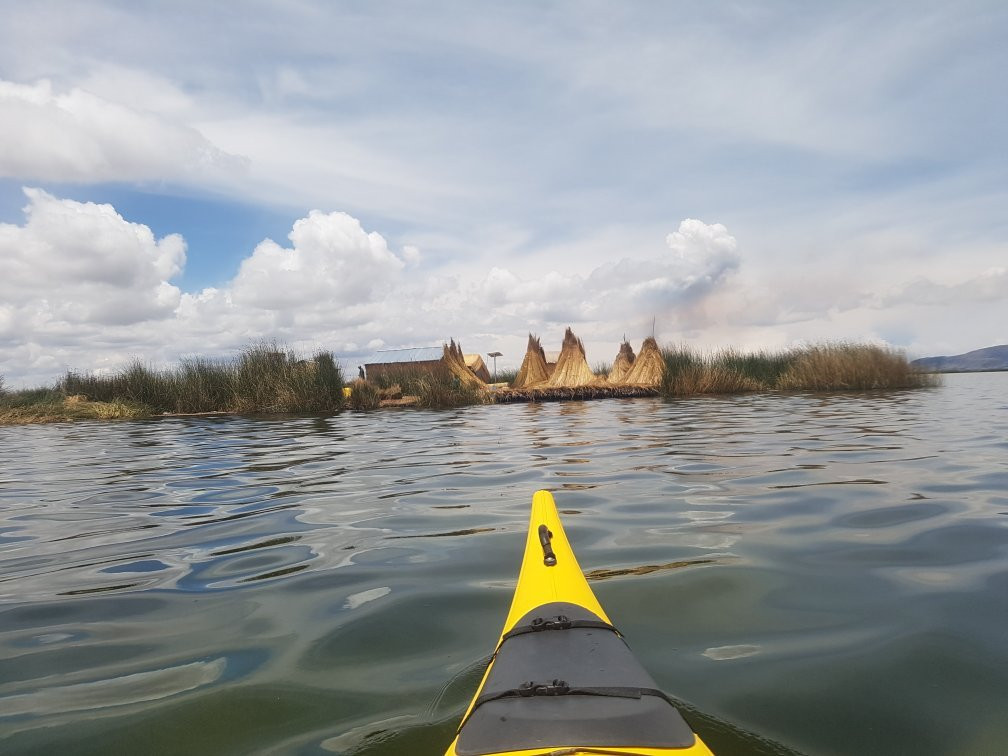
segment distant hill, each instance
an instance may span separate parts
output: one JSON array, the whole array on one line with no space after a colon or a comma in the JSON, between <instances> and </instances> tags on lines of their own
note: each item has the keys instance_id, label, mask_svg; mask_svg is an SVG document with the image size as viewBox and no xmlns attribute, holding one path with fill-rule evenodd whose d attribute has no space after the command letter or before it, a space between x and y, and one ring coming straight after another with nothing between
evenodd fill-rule
<instances>
[{"instance_id":1,"label":"distant hill","mask_svg":"<svg viewBox=\"0 0 1008 756\"><path fill-rule=\"evenodd\" d=\"M961 355L929 357L912 361L911 365L927 371L942 372L960 372L1008 370L1008 345L998 345L972 351Z\"/></svg>"}]
</instances>

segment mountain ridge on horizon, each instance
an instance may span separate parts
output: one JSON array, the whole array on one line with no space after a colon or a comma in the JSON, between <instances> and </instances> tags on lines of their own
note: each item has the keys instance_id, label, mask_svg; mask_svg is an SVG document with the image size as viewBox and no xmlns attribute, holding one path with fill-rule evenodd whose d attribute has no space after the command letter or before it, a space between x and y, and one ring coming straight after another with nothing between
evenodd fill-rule
<instances>
[{"instance_id":1,"label":"mountain ridge on horizon","mask_svg":"<svg viewBox=\"0 0 1008 756\"><path fill-rule=\"evenodd\" d=\"M982 348L958 355L927 357L911 361L912 366L928 371L939 372L967 372L1000 371L1008 370L1008 344L1003 344Z\"/></svg>"}]
</instances>

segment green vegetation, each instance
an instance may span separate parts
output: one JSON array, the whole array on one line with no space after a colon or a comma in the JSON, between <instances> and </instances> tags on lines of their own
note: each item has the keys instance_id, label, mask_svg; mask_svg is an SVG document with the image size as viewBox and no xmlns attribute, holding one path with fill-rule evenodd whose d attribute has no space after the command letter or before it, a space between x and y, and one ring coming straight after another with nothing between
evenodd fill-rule
<instances>
[{"instance_id":1,"label":"green vegetation","mask_svg":"<svg viewBox=\"0 0 1008 756\"><path fill-rule=\"evenodd\" d=\"M184 359L177 368L157 370L137 360L118 373L108 376L68 372L59 387L65 395L83 395L92 400L108 402L121 401L145 405L155 412L184 413L224 412L237 413L324 413L339 410L343 402L343 374L331 352L319 351L309 361L271 342L259 342L249 346L235 358L228 360L213 360L197 357Z\"/></svg>"},{"instance_id":2,"label":"green vegetation","mask_svg":"<svg viewBox=\"0 0 1008 756\"><path fill-rule=\"evenodd\" d=\"M940 379L933 374L925 373L911 366L902 352L877 346L853 344L825 344L808 347L798 352L795 358L778 380L778 388L785 390L804 390L823 391L916 388L940 385Z\"/></svg>"},{"instance_id":3,"label":"green vegetation","mask_svg":"<svg viewBox=\"0 0 1008 756\"><path fill-rule=\"evenodd\" d=\"M510 368L508 369L499 369L496 374L496 383L506 383L510 386L514 381L518 374L518 368Z\"/></svg>"},{"instance_id":4,"label":"green vegetation","mask_svg":"<svg viewBox=\"0 0 1008 756\"><path fill-rule=\"evenodd\" d=\"M380 389L373 384L365 381L357 380L351 386L351 394L347 401L347 405L350 409L357 410L371 410L379 407L382 396L382 389ZM391 395L395 391L389 391Z\"/></svg>"},{"instance_id":5,"label":"green vegetation","mask_svg":"<svg viewBox=\"0 0 1008 756\"><path fill-rule=\"evenodd\" d=\"M608 377L612 369L612 362L600 361L595 364L592 370L593 373L600 378L604 379Z\"/></svg>"},{"instance_id":6,"label":"green vegetation","mask_svg":"<svg viewBox=\"0 0 1008 756\"><path fill-rule=\"evenodd\" d=\"M457 407L487 403L491 401L487 392L477 387L461 385L451 377L443 377L436 375L427 375L416 384L415 390L419 400L418 404L423 407L430 408L442 408Z\"/></svg>"},{"instance_id":7,"label":"green vegetation","mask_svg":"<svg viewBox=\"0 0 1008 756\"><path fill-rule=\"evenodd\" d=\"M316 414L334 412L343 407L343 373L331 352L319 351L308 360L271 342L260 342L249 346L235 358L228 360L213 360L197 357L183 359L177 368L156 369L137 360L113 375L86 374L70 371L55 387L0 394L0 423L45 422L92 418L139 418L164 413Z\"/></svg>"},{"instance_id":8,"label":"green vegetation","mask_svg":"<svg viewBox=\"0 0 1008 756\"><path fill-rule=\"evenodd\" d=\"M400 370L384 372L374 378L373 383L378 389L382 399L398 399L402 397L416 397L417 406L429 408L450 408L485 403L489 401L485 391L473 386L464 386L453 376L447 372L430 372L405 367ZM362 382L358 381L353 384L354 393ZM502 374L498 373L499 381Z\"/></svg>"},{"instance_id":9,"label":"green vegetation","mask_svg":"<svg viewBox=\"0 0 1008 756\"><path fill-rule=\"evenodd\" d=\"M874 345L838 343L816 345L773 353L764 351L747 354L734 349L726 349L712 354L703 354L683 345L662 349L665 369L660 389L665 396L685 396L701 394L728 394L772 390L838 391L919 388L938 385L936 377L914 369L901 351Z\"/></svg>"}]
</instances>

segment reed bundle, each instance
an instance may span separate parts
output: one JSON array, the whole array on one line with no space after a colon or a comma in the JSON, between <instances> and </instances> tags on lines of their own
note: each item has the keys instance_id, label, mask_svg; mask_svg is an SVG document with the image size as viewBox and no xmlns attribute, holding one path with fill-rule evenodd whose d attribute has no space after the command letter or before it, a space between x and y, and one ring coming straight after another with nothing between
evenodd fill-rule
<instances>
[{"instance_id":1,"label":"reed bundle","mask_svg":"<svg viewBox=\"0 0 1008 756\"><path fill-rule=\"evenodd\" d=\"M512 384L512 388L526 388L546 381L549 376L545 358L545 354L539 338L529 333L527 350L521 366Z\"/></svg>"},{"instance_id":2,"label":"reed bundle","mask_svg":"<svg viewBox=\"0 0 1008 756\"><path fill-rule=\"evenodd\" d=\"M599 383L597 376L592 372L587 362L583 344L573 333L569 326L565 332L562 349L553 373L543 387L548 388L567 388L593 385Z\"/></svg>"},{"instance_id":3,"label":"reed bundle","mask_svg":"<svg viewBox=\"0 0 1008 756\"><path fill-rule=\"evenodd\" d=\"M665 371L665 364L656 341L653 337L649 337L644 340L640 352L630 368L623 377L622 383L634 385L657 387L661 384Z\"/></svg>"},{"instance_id":4,"label":"reed bundle","mask_svg":"<svg viewBox=\"0 0 1008 756\"><path fill-rule=\"evenodd\" d=\"M624 340L620 347L617 356L608 372L607 381L611 384L617 385L625 382L625 377L630 371L637 358L629 342Z\"/></svg>"},{"instance_id":5,"label":"reed bundle","mask_svg":"<svg viewBox=\"0 0 1008 756\"><path fill-rule=\"evenodd\" d=\"M485 388L486 384L475 375L468 367L460 345L452 339L449 344L444 344L442 361L450 376L457 379L460 387Z\"/></svg>"}]
</instances>

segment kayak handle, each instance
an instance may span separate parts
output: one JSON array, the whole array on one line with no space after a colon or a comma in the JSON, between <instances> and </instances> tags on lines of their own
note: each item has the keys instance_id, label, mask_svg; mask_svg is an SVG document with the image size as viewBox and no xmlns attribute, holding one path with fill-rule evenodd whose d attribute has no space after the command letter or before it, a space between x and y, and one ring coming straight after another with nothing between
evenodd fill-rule
<instances>
[{"instance_id":1,"label":"kayak handle","mask_svg":"<svg viewBox=\"0 0 1008 756\"><path fill-rule=\"evenodd\" d=\"M539 541L544 553L544 564L549 567L557 565L557 559L551 545L551 539L553 535L545 524L538 526L538 533Z\"/></svg>"}]
</instances>

